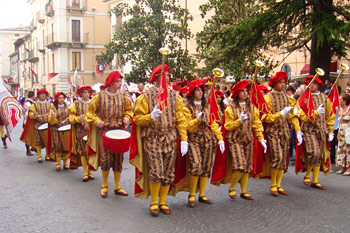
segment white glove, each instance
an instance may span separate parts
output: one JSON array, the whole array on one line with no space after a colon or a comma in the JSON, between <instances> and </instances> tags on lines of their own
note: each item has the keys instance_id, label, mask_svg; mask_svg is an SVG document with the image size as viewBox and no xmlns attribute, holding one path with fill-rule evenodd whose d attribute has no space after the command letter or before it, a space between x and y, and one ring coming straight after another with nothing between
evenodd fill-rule
<instances>
[{"instance_id":1,"label":"white glove","mask_svg":"<svg viewBox=\"0 0 350 233\"><path fill-rule=\"evenodd\" d=\"M224 153L225 149L225 145L223 140L220 140L218 143L221 153Z\"/></svg>"},{"instance_id":2,"label":"white glove","mask_svg":"<svg viewBox=\"0 0 350 233\"><path fill-rule=\"evenodd\" d=\"M280 112L283 118L285 118L285 117L290 111L290 110L294 107L288 106L286 107Z\"/></svg>"},{"instance_id":3,"label":"white glove","mask_svg":"<svg viewBox=\"0 0 350 233\"><path fill-rule=\"evenodd\" d=\"M259 141L261 145L262 145L264 149L264 153L268 152L267 151L267 147L266 140L262 139L260 140Z\"/></svg>"},{"instance_id":4,"label":"white glove","mask_svg":"<svg viewBox=\"0 0 350 233\"><path fill-rule=\"evenodd\" d=\"M248 115L243 112L242 112L240 116L240 121L242 124L244 120L245 121L247 118L248 120Z\"/></svg>"},{"instance_id":5,"label":"white glove","mask_svg":"<svg viewBox=\"0 0 350 233\"><path fill-rule=\"evenodd\" d=\"M325 114L325 108L323 106L323 104L319 106L317 110L319 114Z\"/></svg>"},{"instance_id":6,"label":"white glove","mask_svg":"<svg viewBox=\"0 0 350 233\"><path fill-rule=\"evenodd\" d=\"M203 112L199 112L197 118L197 119L201 121L202 119Z\"/></svg>"},{"instance_id":7,"label":"white glove","mask_svg":"<svg viewBox=\"0 0 350 233\"><path fill-rule=\"evenodd\" d=\"M187 154L188 150L188 142L186 141L181 141L181 153L183 157L185 154Z\"/></svg>"},{"instance_id":8,"label":"white glove","mask_svg":"<svg viewBox=\"0 0 350 233\"><path fill-rule=\"evenodd\" d=\"M153 120L154 121L159 117L160 117L162 112L160 110L157 105L156 105L151 113L151 117Z\"/></svg>"},{"instance_id":9,"label":"white glove","mask_svg":"<svg viewBox=\"0 0 350 233\"><path fill-rule=\"evenodd\" d=\"M300 131L299 132L298 130L297 135L298 145L297 143L298 146L302 144L303 140L303 136L302 138L303 133Z\"/></svg>"},{"instance_id":10,"label":"white glove","mask_svg":"<svg viewBox=\"0 0 350 233\"><path fill-rule=\"evenodd\" d=\"M298 113L298 108L296 104L294 107L294 114L297 115Z\"/></svg>"},{"instance_id":11,"label":"white glove","mask_svg":"<svg viewBox=\"0 0 350 233\"><path fill-rule=\"evenodd\" d=\"M328 136L328 140L329 142L333 141L334 137L334 134L333 133L329 133Z\"/></svg>"}]
</instances>

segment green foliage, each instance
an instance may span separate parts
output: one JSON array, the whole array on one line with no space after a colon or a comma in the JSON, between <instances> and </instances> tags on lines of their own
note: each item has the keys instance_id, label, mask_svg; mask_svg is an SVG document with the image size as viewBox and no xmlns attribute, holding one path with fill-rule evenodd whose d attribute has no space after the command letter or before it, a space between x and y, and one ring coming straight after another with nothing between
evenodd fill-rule
<instances>
[{"instance_id":1,"label":"green foliage","mask_svg":"<svg viewBox=\"0 0 350 233\"><path fill-rule=\"evenodd\" d=\"M318 1L312 0L284 0L280 1L272 0L255 1L247 0L210 0L207 4L200 6L204 17L209 11L214 9L215 13L211 18L206 21L206 25L203 30L197 34L198 50L200 58L204 59L208 70L216 66L220 66L230 71L234 75L239 76L242 69L250 65L253 59L259 59L264 61L267 66L267 72L277 64L270 58L264 57L263 51L268 51L278 48L290 53L294 51L305 47L311 51L311 57L319 56L320 50L329 49L326 53L331 55L324 58L330 60L331 56L346 56L346 50L349 46L350 33L349 18L350 20L349 4L342 1L337 1L333 4L331 0ZM315 48L310 49L308 46L313 39L317 41ZM241 10L236 10L239 5ZM324 64L328 63L323 61Z\"/></svg>"},{"instance_id":2,"label":"green foliage","mask_svg":"<svg viewBox=\"0 0 350 233\"><path fill-rule=\"evenodd\" d=\"M128 81L143 82L147 81L150 74L154 68L162 62L162 56L159 52L160 47L166 47L170 48L171 52L167 57L167 63L172 69L173 76L177 78L183 78L184 76L191 77L191 72L195 66L195 60L191 58L187 51L181 47L181 40L189 39L193 36L188 27L188 20L192 20L192 17L187 10L182 8L179 4L178 0L136 0L136 4L132 6L122 3L118 4L112 11L115 15L130 18L122 24L121 28L117 30L113 37L113 41L106 45L106 51L98 56L96 61L110 63L113 59L114 55L118 54L121 64L129 62L133 65L132 71L125 76Z\"/></svg>"}]
</instances>

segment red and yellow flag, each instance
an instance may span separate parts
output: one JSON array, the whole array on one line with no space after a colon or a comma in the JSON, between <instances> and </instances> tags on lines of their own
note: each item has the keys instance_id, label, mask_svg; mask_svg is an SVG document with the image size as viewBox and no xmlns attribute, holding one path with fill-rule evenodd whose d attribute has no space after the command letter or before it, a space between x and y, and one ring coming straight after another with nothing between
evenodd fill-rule
<instances>
[{"instance_id":1,"label":"red and yellow flag","mask_svg":"<svg viewBox=\"0 0 350 233\"><path fill-rule=\"evenodd\" d=\"M298 102L300 107L304 112L309 119L313 121L315 119L312 116L313 110L314 112L314 107L313 100L312 98L310 89L308 88L299 99Z\"/></svg>"},{"instance_id":2,"label":"red and yellow flag","mask_svg":"<svg viewBox=\"0 0 350 233\"><path fill-rule=\"evenodd\" d=\"M258 112L263 112L266 114L268 114L269 109L267 104L262 93L261 92L259 85L257 85L255 81L254 81L252 85L250 97L251 103L260 111Z\"/></svg>"},{"instance_id":3,"label":"red and yellow flag","mask_svg":"<svg viewBox=\"0 0 350 233\"><path fill-rule=\"evenodd\" d=\"M166 107L167 107L168 103L168 91L166 81L165 73L163 71L162 73L161 84L158 93L158 105L160 110L161 110Z\"/></svg>"},{"instance_id":4,"label":"red and yellow flag","mask_svg":"<svg viewBox=\"0 0 350 233\"><path fill-rule=\"evenodd\" d=\"M337 106L339 110L340 108L339 99L339 95L337 85L334 85L328 96L328 98L332 103L332 110L333 110L330 114L331 116L332 112L335 114L336 114L336 108Z\"/></svg>"}]
</instances>

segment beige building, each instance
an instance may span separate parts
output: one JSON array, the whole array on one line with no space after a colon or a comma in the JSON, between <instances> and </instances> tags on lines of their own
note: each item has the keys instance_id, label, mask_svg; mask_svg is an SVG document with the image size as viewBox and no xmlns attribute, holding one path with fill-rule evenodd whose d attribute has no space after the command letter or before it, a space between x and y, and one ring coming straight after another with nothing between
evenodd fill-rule
<instances>
[{"instance_id":1,"label":"beige building","mask_svg":"<svg viewBox=\"0 0 350 233\"><path fill-rule=\"evenodd\" d=\"M21 68L24 72L24 76L21 82L23 91L36 90L43 88L47 89L52 96L58 91L62 91L66 93L70 93L70 81L73 76L77 69L77 78L74 82L79 86L83 84L88 85L104 81L111 69L107 68L105 73L102 77L96 73L96 55L100 54L104 49L104 45L110 41L110 33L111 23L108 5L101 1L93 0L29 0L32 10L32 14L31 31L29 36L23 38L23 41L18 41L21 45L19 49Z\"/></svg>"},{"instance_id":2,"label":"beige building","mask_svg":"<svg viewBox=\"0 0 350 233\"><path fill-rule=\"evenodd\" d=\"M4 80L4 81L8 83L10 88L15 87L13 86L18 85L20 74L16 69L11 70L11 66L10 55L11 55L16 52L15 51L15 47L14 42L19 38L23 36L27 33L29 33L29 27L25 27L19 26L21 27L5 29L0 29L0 63L1 61L0 67L0 71L1 77L0 81ZM12 60L13 63L16 58L16 57ZM14 73L11 72L13 71ZM12 77L14 78L9 78Z\"/></svg>"}]
</instances>

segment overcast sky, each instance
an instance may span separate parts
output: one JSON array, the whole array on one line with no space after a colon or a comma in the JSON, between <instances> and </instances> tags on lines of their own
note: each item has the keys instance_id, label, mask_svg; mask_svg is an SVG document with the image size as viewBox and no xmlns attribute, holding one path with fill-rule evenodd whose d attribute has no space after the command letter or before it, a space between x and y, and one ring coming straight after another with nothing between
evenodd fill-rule
<instances>
[{"instance_id":1,"label":"overcast sky","mask_svg":"<svg viewBox=\"0 0 350 233\"><path fill-rule=\"evenodd\" d=\"M0 29L17 27L21 25L22 23L22 26L28 26L30 25L31 17L31 8L29 4L28 5L28 0L0 0Z\"/></svg>"}]
</instances>

